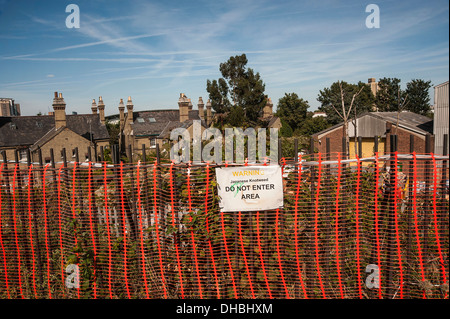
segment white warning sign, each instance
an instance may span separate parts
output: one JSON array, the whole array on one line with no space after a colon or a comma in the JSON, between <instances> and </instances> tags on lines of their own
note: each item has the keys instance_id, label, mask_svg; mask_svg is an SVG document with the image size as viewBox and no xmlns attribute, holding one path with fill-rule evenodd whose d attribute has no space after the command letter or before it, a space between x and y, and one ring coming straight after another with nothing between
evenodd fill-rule
<instances>
[{"instance_id":1,"label":"white warning sign","mask_svg":"<svg viewBox=\"0 0 450 319\"><path fill-rule=\"evenodd\" d=\"M268 166L250 166L224 167L216 168L216 174L220 209L223 212L240 211L257 211L277 209L283 207L283 194L282 171L280 166L276 165L270 165Z\"/></svg>"}]
</instances>

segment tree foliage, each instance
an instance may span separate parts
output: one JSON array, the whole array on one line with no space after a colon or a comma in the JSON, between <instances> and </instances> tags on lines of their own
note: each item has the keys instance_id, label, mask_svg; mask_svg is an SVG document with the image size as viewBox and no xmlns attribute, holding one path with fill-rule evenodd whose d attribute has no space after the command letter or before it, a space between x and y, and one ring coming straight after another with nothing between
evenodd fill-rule
<instances>
[{"instance_id":1,"label":"tree foliage","mask_svg":"<svg viewBox=\"0 0 450 319\"><path fill-rule=\"evenodd\" d=\"M409 111L419 114L424 115L429 115L431 110L430 107L430 101L429 90L432 86L431 81L426 81L419 79L414 79L407 83L405 92L407 95L408 103L406 107Z\"/></svg>"},{"instance_id":2,"label":"tree foliage","mask_svg":"<svg viewBox=\"0 0 450 319\"><path fill-rule=\"evenodd\" d=\"M397 78L381 78L378 83L379 88L376 97L376 104L378 111L383 112L397 112L404 103L405 97L405 93L401 89L400 84L401 80Z\"/></svg>"},{"instance_id":3,"label":"tree foliage","mask_svg":"<svg viewBox=\"0 0 450 319\"><path fill-rule=\"evenodd\" d=\"M281 120L287 123L292 129L294 131L301 127L307 116L307 111L309 107L308 101L302 99L298 97L297 93L285 93L285 96L279 99L276 115L281 118Z\"/></svg>"},{"instance_id":4,"label":"tree foliage","mask_svg":"<svg viewBox=\"0 0 450 319\"><path fill-rule=\"evenodd\" d=\"M212 108L219 114L230 113L233 122L241 122L235 117L238 116L237 112L241 111L242 122L256 123L266 102L266 97L264 93L265 85L259 73L247 67L248 60L245 54L229 57L229 60L220 64L220 71L223 77L216 80L207 80L207 89L211 103Z\"/></svg>"},{"instance_id":5,"label":"tree foliage","mask_svg":"<svg viewBox=\"0 0 450 319\"><path fill-rule=\"evenodd\" d=\"M317 117L308 116L296 133L298 134L296 135L310 136L314 134L324 130L331 126L331 125L327 120L326 118L321 116Z\"/></svg>"},{"instance_id":6,"label":"tree foliage","mask_svg":"<svg viewBox=\"0 0 450 319\"><path fill-rule=\"evenodd\" d=\"M358 84L351 84L344 81L339 81L334 83L329 87L319 91L320 92L317 99L321 104L318 110L325 112L327 116L327 121L333 125L343 122L343 119L337 111L341 113L344 112L342 109L342 100L343 100L345 112L347 113L351 104L354 109L351 113L352 117L356 111L356 115L366 112L371 111L375 100L375 98L369 86L360 81ZM355 95L356 96L352 105L352 100ZM340 85L342 88L342 95L341 93Z\"/></svg>"},{"instance_id":7,"label":"tree foliage","mask_svg":"<svg viewBox=\"0 0 450 319\"><path fill-rule=\"evenodd\" d=\"M430 111L430 101L429 90L432 86L431 81L427 81L420 79L414 79L407 83L405 91L401 87L401 80L397 78L383 78L378 81L379 89L376 98L376 105L379 112L395 112L408 111L423 115L429 115Z\"/></svg>"}]
</instances>

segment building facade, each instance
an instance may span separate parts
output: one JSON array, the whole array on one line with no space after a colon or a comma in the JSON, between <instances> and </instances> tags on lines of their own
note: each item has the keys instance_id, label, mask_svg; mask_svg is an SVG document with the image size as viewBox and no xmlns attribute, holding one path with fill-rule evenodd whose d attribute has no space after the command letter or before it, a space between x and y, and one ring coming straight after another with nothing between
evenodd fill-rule
<instances>
[{"instance_id":1,"label":"building facade","mask_svg":"<svg viewBox=\"0 0 450 319\"><path fill-rule=\"evenodd\" d=\"M435 153L441 155L443 154L444 148L444 134L449 135L449 83L448 81L434 87L434 123L435 145ZM447 154L448 156L449 146L449 139L447 136Z\"/></svg>"},{"instance_id":2,"label":"building facade","mask_svg":"<svg viewBox=\"0 0 450 319\"><path fill-rule=\"evenodd\" d=\"M359 150L355 146L355 137L362 137L362 157L369 157L374 155L375 151L375 138L377 138L379 156L389 152L390 148L390 135L397 135L397 149L399 153L410 154L410 140L412 135L414 142L414 149L416 153L426 153L425 144L426 135L433 135L433 120L425 116L409 112L368 112L357 117L356 126L350 120L348 124L349 150L349 158L355 158L355 149L359 154ZM326 144L326 139L330 138L330 150L333 155L333 159L337 159L337 153L342 153L343 148L344 126L342 122L325 130L312 135L314 142L315 150L324 154L327 153Z\"/></svg>"},{"instance_id":3,"label":"building facade","mask_svg":"<svg viewBox=\"0 0 450 319\"><path fill-rule=\"evenodd\" d=\"M201 125L201 133L207 128L211 126L214 120L214 116L210 100L205 103L200 96L197 103L197 109L194 109L192 100L181 92L178 101L178 109L147 110L145 111L134 111L134 105L130 96L125 106L122 98L119 103L119 114L118 121L115 117L110 117L109 123L118 123L120 128L119 139L120 151L130 159L130 148L133 161L138 160L142 154L142 146L144 145L146 149L155 149L157 144L163 152L166 146L170 147L172 143L170 137L172 130L179 128L183 128L187 130L192 138L193 134L193 127L194 121L200 121ZM281 122L279 118L273 114L273 103L269 97L267 103L262 111L261 118L267 128L281 128Z\"/></svg>"},{"instance_id":4,"label":"building facade","mask_svg":"<svg viewBox=\"0 0 450 319\"><path fill-rule=\"evenodd\" d=\"M128 97L125 110L125 105L122 98L119 103L119 119L118 123L120 128L119 139L119 147L122 153L127 154L128 158L132 157L133 161L138 160L142 154L142 146L145 145L146 149L155 149L157 144L162 148L170 143L170 132L176 128L185 128L192 134L193 121L197 120L201 121L202 131L212 123L212 117L211 104L209 100L206 104L206 110L201 96L197 103L198 109L194 111L192 101L182 92L178 101L178 109L149 110L143 111L134 111L134 106L131 97ZM131 148L131 154L129 154Z\"/></svg>"},{"instance_id":5,"label":"building facade","mask_svg":"<svg viewBox=\"0 0 450 319\"><path fill-rule=\"evenodd\" d=\"M61 156L60 151L65 148L68 161L75 160L75 154L74 149L78 148L79 161L86 161L90 152L92 158L98 160L99 156L95 158L95 154L99 155L100 147L106 148L109 147L109 135L105 125L104 113L96 114L79 114L66 115L66 104L61 93L55 92L55 96L53 100L53 110L52 115L30 116L16 116L0 117L0 151L5 151L8 159L14 160L17 152L20 160L27 160L27 151L30 150L31 154L31 160L34 162L39 162L39 149L44 163L49 163L51 159L51 155L50 150L53 149L55 162L61 161Z\"/></svg>"},{"instance_id":6,"label":"building facade","mask_svg":"<svg viewBox=\"0 0 450 319\"><path fill-rule=\"evenodd\" d=\"M14 99L8 98L0 98L0 116L19 116L21 115L20 108L20 104L16 103L15 103Z\"/></svg>"}]
</instances>

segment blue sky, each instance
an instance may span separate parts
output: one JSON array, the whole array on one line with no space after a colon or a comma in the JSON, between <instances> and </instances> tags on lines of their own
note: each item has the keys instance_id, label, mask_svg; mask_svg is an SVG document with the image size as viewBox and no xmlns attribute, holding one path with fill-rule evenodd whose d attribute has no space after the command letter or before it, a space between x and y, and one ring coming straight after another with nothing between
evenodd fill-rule
<instances>
[{"instance_id":1,"label":"blue sky","mask_svg":"<svg viewBox=\"0 0 450 319\"><path fill-rule=\"evenodd\" d=\"M132 97L136 110L176 108L179 95L182 91L196 104L199 96L207 100L206 81L220 78L219 65L231 56L245 53L249 61L248 66L259 72L265 83L266 92L272 99L275 105L284 94L294 92L309 102L312 111L319 106L317 96L320 90L338 80L356 83L370 78L395 77L400 78L404 88L408 81L418 78L431 81L433 86L449 80L449 4L448 0L430 1L350 1L338 0L310 1L239 0L145 1L141 0L121 1L74 1L0 0L0 97L12 97L21 105L23 115L33 115L50 111L54 91L62 92L67 104L67 112L90 113L91 100L102 96L106 106L106 115L116 114L120 98ZM78 5L80 10L80 28L66 28L66 6L72 3ZM378 5L380 12L380 28L367 28L365 7L372 3Z\"/></svg>"}]
</instances>

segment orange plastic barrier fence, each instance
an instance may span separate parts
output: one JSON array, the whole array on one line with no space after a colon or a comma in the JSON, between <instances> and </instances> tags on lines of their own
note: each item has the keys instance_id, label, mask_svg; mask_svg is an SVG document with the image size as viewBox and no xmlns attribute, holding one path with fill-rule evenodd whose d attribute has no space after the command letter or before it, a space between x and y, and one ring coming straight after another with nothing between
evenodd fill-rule
<instances>
[{"instance_id":1,"label":"orange plastic barrier fence","mask_svg":"<svg viewBox=\"0 0 450 319\"><path fill-rule=\"evenodd\" d=\"M329 161L326 154L305 155L296 162L283 158L280 162L283 169L284 208L271 211L221 213L219 209L214 165L185 165L142 163L112 165L104 163L70 163L66 167L59 163L56 167L0 162L0 298L232 298L448 298L449 213L448 156L422 155L412 153L362 159L344 160L335 154L336 161Z\"/></svg>"}]
</instances>

